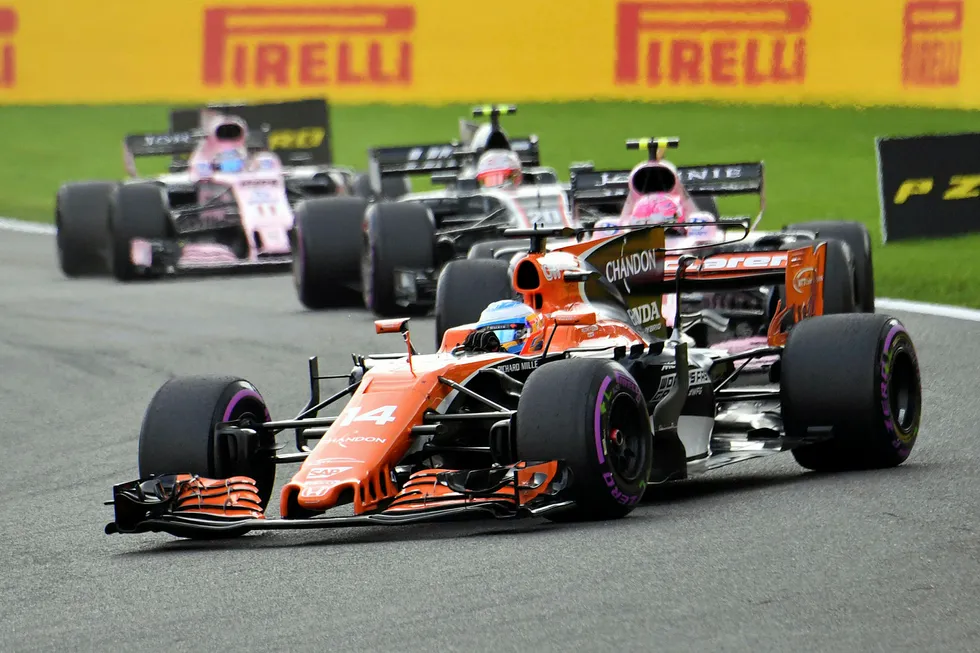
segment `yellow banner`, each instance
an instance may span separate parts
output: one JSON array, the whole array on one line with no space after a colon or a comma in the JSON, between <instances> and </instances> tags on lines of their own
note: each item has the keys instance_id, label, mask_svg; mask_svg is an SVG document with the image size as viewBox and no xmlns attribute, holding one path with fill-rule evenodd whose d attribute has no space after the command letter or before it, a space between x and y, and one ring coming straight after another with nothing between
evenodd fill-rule
<instances>
[{"instance_id":1,"label":"yellow banner","mask_svg":"<svg viewBox=\"0 0 980 653\"><path fill-rule=\"evenodd\" d=\"M326 96L333 103L424 103L606 99L655 100L720 100L783 103L891 104L980 108L980 66L963 64L980 61L980 1L971 0L499 0L478 6L463 0L182 0L175 2L116 0L0 0L0 104L232 101Z\"/></svg>"}]
</instances>

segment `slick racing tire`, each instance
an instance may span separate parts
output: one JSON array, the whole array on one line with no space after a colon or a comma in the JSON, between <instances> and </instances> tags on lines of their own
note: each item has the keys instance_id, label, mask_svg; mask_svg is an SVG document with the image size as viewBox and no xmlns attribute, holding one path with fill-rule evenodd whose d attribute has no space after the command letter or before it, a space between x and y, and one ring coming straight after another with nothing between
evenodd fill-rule
<instances>
[{"instance_id":1,"label":"slick racing tire","mask_svg":"<svg viewBox=\"0 0 980 653\"><path fill-rule=\"evenodd\" d=\"M437 284L435 307L436 347L440 347L445 333L448 329L462 325L477 322L482 311L492 302L517 297L511 284L508 262L489 258L480 259L460 259L449 262L440 273Z\"/></svg>"},{"instance_id":2,"label":"slick racing tire","mask_svg":"<svg viewBox=\"0 0 980 653\"><path fill-rule=\"evenodd\" d=\"M294 208L294 228L292 234L292 266L293 280L299 300L307 309L316 310L355 303L357 299L356 287L359 281L359 257L363 220L368 204L363 198L349 197L329 197L303 200Z\"/></svg>"},{"instance_id":3,"label":"slick racing tire","mask_svg":"<svg viewBox=\"0 0 980 653\"><path fill-rule=\"evenodd\" d=\"M368 207L365 217L361 255L361 280L364 305L380 317L395 317L406 314L425 314L431 304L410 302L400 305L396 295L396 273L400 270L431 270L435 264L435 228L428 209L421 204L381 202Z\"/></svg>"},{"instance_id":4,"label":"slick racing tire","mask_svg":"<svg viewBox=\"0 0 980 653\"><path fill-rule=\"evenodd\" d=\"M109 214L109 231L111 247L110 258L112 274L119 281L132 281L140 275L131 259L131 243L133 239L159 240L173 238L173 232L166 189L161 185L153 183L121 184L112 196Z\"/></svg>"},{"instance_id":5,"label":"slick racing tire","mask_svg":"<svg viewBox=\"0 0 980 653\"><path fill-rule=\"evenodd\" d=\"M896 467L907 459L917 439L921 412L921 380L916 351L910 335L898 319L883 314L859 314L819 316L796 325L790 333L782 356L780 390L783 419L788 438L804 437L810 429L832 428L832 439L796 448L791 452L801 466L814 471L831 471Z\"/></svg>"},{"instance_id":6,"label":"slick racing tire","mask_svg":"<svg viewBox=\"0 0 980 653\"><path fill-rule=\"evenodd\" d=\"M275 437L264 439L260 436L233 440L228 436L220 437L214 431L219 423L246 418L259 422L271 420L263 398L252 384L240 378L228 377L180 377L171 379L158 389L145 413L139 437L138 463L140 477L167 474L191 474L218 480L240 475L255 479L263 509L268 505L275 481L275 465L271 455Z\"/></svg>"},{"instance_id":7,"label":"slick racing tire","mask_svg":"<svg viewBox=\"0 0 980 653\"><path fill-rule=\"evenodd\" d=\"M109 270L107 251L109 247L108 220L111 197L118 184L111 182L83 182L62 185L57 194L55 212L56 242L59 265L65 276L72 278L107 274Z\"/></svg>"},{"instance_id":8,"label":"slick racing tire","mask_svg":"<svg viewBox=\"0 0 980 653\"><path fill-rule=\"evenodd\" d=\"M865 225L858 222L842 221L818 221L792 225L792 229L815 232L818 238L824 240L838 240L844 242L849 250L854 275L855 299L857 312L875 313L875 288L870 235Z\"/></svg>"},{"instance_id":9,"label":"slick racing tire","mask_svg":"<svg viewBox=\"0 0 980 653\"><path fill-rule=\"evenodd\" d=\"M645 492L652 462L653 442L650 419L643 396L637 384L621 365L613 361L593 358L572 358L544 364L530 374L524 386L517 409L515 442L519 458L526 462L561 460L571 470L571 482L568 488L569 496L575 503L573 508L548 516L555 521L573 521L622 518L632 512Z\"/></svg>"}]
</instances>

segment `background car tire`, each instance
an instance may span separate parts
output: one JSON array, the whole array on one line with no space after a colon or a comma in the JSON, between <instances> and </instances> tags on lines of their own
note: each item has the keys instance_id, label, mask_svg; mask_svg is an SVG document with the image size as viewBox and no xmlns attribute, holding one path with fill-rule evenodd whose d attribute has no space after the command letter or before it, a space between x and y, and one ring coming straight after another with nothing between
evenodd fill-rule
<instances>
[{"instance_id":1,"label":"background car tire","mask_svg":"<svg viewBox=\"0 0 980 653\"><path fill-rule=\"evenodd\" d=\"M545 364L531 373L524 385L517 411L515 438L518 456L525 461L563 460L571 470L572 480L569 490L576 505L573 509L548 516L555 521L569 521L622 518L629 514L639 503L646 489L652 463L653 438L646 404L637 384L621 365L613 361L591 358L572 358Z\"/></svg>"},{"instance_id":2,"label":"background car tire","mask_svg":"<svg viewBox=\"0 0 980 653\"><path fill-rule=\"evenodd\" d=\"M62 185L57 194L55 212L56 244L60 268L66 276L72 278L107 274L109 270L108 252L109 246L108 220L111 197L118 184L114 182L82 182Z\"/></svg>"},{"instance_id":3,"label":"background car tire","mask_svg":"<svg viewBox=\"0 0 980 653\"><path fill-rule=\"evenodd\" d=\"M436 348L440 347L446 330L461 325L476 322L484 309L492 302L517 297L512 285L507 262L490 258L458 259L447 264L440 273L437 284L435 308Z\"/></svg>"},{"instance_id":4,"label":"background car tire","mask_svg":"<svg viewBox=\"0 0 980 653\"><path fill-rule=\"evenodd\" d=\"M267 441L254 440L247 451L238 451L223 438L215 437L215 426L221 422L234 420L247 416L259 421L268 421L270 417L264 399L252 384L240 378L228 377L180 377L171 379L158 389L145 413L139 437L138 463L140 478L153 475L190 473L213 479L222 479L240 475L252 477L256 482L263 508L267 506L272 493L275 480L275 464L272 459L270 447L274 446L274 436Z\"/></svg>"},{"instance_id":5,"label":"background car tire","mask_svg":"<svg viewBox=\"0 0 980 653\"><path fill-rule=\"evenodd\" d=\"M295 221L292 236L292 264L293 280L300 302L308 309L317 310L356 302L359 279L360 252L363 220L368 204L362 197L329 197L304 200L298 203L294 210Z\"/></svg>"},{"instance_id":6,"label":"background car tire","mask_svg":"<svg viewBox=\"0 0 980 653\"><path fill-rule=\"evenodd\" d=\"M921 413L921 381L916 352L910 335L898 319L882 314L821 315L797 324L790 333L782 356L780 390L783 418L787 437L802 438L810 427L833 427L833 439L793 449L792 453L800 466L817 471L888 468L899 465L907 459L916 441Z\"/></svg>"},{"instance_id":7,"label":"background car tire","mask_svg":"<svg viewBox=\"0 0 980 653\"><path fill-rule=\"evenodd\" d=\"M161 240L174 237L166 190L162 185L151 183L121 184L112 196L109 215L109 231L111 247L110 257L112 274L119 281L129 281L137 278L138 273L130 258L130 246L133 239Z\"/></svg>"},{"instance_id":8,"label":"background car tire","mask_svg":"<svg viewBox=\"0 0 980 653\"><path fill-rule=\"evenodd\" d=\"M403 306L396 303L395 284L395 270L400 268L411 269L432 269L435 261L435 227L428 211L422 204L381 202L369 206L365 216L361 260L361 276L362 292L365 306L381 317L393 317L409 314L427 312L428 306L417 305Z\"/></svg>"},{"instance_id":9,"label":"background car tire","mask_svg":"<svg viewBox=\"0 0 980 653\"><path fill-rule=\"evenodd\" d=\"M822 240L832 239L844 242L850 251L854 274L855 299L858 312L875 313L875 287L870 235L866 226L862 223L849 221L817 221L792 225L791 229L797 229L815 232L818 238Z\"/></svg>"}]
</instances>

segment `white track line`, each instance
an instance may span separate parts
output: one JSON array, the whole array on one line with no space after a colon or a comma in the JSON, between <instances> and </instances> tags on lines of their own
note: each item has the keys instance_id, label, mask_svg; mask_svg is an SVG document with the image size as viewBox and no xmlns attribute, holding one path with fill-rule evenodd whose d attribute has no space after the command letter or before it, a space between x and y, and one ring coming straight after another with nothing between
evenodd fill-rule
<instances>
[{"instance_id":1,"label":"white track line","mask_svg":"<svg viewBox=\"0 0 980 653\"><path fill-rule=\"evenodd\" d=\"M48 235L55 235L56 231L54 225L26 221L0 217L0 230L12 231L14 232L35 234Z\"/></svg>"},{"instance_id":2,"label":"white track line","mask_svg":"<svg viewBox=\"0 0 980 653\"><path fill-rule=\"evenodd\" d=\"M888 310L894 310L967 321L980 322L980 310L971 309L962 307L899 299L887 298L876 298L876 307ZM0 217L0 231L4 230L22 233L45 235L54 235L56 231L53 225L32 222Z\"/></svg>"},{"instance_id":3,"label":"white track line","mask_svg":"<svg viewBox=\"0 0 980 653\"><path fill-rule=\"evenodd\" d=\"M956 306L889 298L876 298L876 309L881 309L908 312L967 321L980 322L980 310L973 309Z\"/></svg>"}]
</instances>

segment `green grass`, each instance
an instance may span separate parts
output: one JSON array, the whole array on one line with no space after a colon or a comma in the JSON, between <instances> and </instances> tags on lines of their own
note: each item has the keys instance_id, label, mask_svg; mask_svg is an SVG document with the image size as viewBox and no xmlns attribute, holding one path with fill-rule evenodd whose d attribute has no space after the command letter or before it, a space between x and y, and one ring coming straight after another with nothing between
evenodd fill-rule
<instances>
[{"instance_id":1,"label":"green grass","mask_svg":"<svg viewBox=\"0 0 980 653\"><path fill-rule=\"evenodd\" d=\"M504 118L506 129L515 136L533 132L540 136L543 162L565 172L570 161L593 160L600 166L631 167L638 153L625 151L625 138L645 136L680 136L682 146L670 154L678 164L688 163L765 160L767 168L767 211L763 229L813 219L853 219L867 224L873 236L878 295L979 306L980 236L881 246L874 146L875 136L976 130L976 112L895 108L865 109L817 107L773 107L685 104L573 103L521 106L518 115ZM0 156L0 215L51 222L56 189L65 180L121 177L121 139L125 133L166 129L168 108L161 106L127 106L123 107L2 107L0 113L6 143ZM456 135L458 118L467 115L468 106L439 107L393 107L374 105L332 107L335 160L363 169L368 146L446 140ZM740 198L721 203L723 211L749 212L752 205ZM154 172L162 169L157 162L140 162L141 170Z\"/></svg>"}]
</instances>

